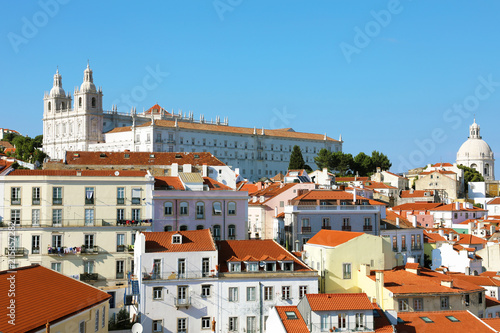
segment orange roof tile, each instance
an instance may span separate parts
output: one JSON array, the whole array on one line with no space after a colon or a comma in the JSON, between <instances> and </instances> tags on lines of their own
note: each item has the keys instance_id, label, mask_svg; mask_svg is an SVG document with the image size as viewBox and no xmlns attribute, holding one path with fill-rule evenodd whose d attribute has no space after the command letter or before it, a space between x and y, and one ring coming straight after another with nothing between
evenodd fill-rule
<instances>
[{"instance_id":1,"label":"orange roof tile","mask_svg":"<svg viewBox=\"0 0 500 333\"><path fill-rule=\"evenodd\" d=\"M155 190L166 190L164 189L173 190L184 190L185 188L178 176L176 177L172 176L168 176L166 177L155 177Z\"/></svg>"},{"instance_id":2,"label":"orange roof tile","mask_svg":"<svg viewBox=\"0 0 500 333\"><path fill-rule=\"evenodd\" d=\"M447 240L442 236L437 233L430 232L426 230L424 230L424 241L427 243L434 243L439 241L444 242Z\"/></svg>"},{"instance_id":3,"label":"orange roof tile","mask_svg":"<svg viewBox=\"0 0 500 333\"><path fill-rule=\"evenodd\" d=\"M378 314L378 316L374 316L374 328L376 333L394 333L393 327L391 323L388 319L385 314L376 303L373 303L374 309Z\"/></svg>"},{"instance_id":4,"label":"orange roof tile","mask_svg":"<svg viewBox=\"0 0 500 333\"><path fill-rule=\"evenodd\" d=\"M8 176L57 176L61 177L70 176L93 177L143 177L147 175L147 171L121 170L57 170L42 170L16 169L9 173Z\"/></svg>"},{"instance_id":5,"label":"orange roof tile","mask_svg":"<svg viewBox=\"0 0 500 333\"><path fill-rule=\"evenodd\" d=\"M310 190L296 197L292 200L296 201L307 200L347 200L354 201L354 194L339 190L329 190L317 189L315 190ZM356 198L357 201L364 201L368 202L369 199L357 195Z\"/></svg>"},{"instance_id":6,"label":"orange roof tile","mask_svg":"<svg viewBox=\"0 0 500 333\"><path fill-rule=\"evenodd\" d=\"M291 261L293 258L294 264L294 271L311 271L313 270L297 259L295 259L293 255L280 245L273 240L227 240L223 241L216 241L219 249L219 264L220 272L227 272L227 265L226 263L229 258L234 257L243 259L249 256L251 257L258 258L262 261L265 260L276 260L280 255L289 256Z\"/></svg>"},{"instance_id":7,"label":"orange roof tile","mask_svg":"<svg viewBox=\"0 0 500 333\"><path fill-rule=\"evenodd\" d=\"M203 177L204 185L207 185L208 187L211 191L224 190L233 190L232 188L228 186L209 177Z\"/></svg>"},{"instance_id":8,"label":"orange roof tile","mask_svg":"<svg viewBox=\"0 0 500 333\"><path fill-rule=\"evenodd\" d=\"M285 175L280 171L278 174L271 178L272 181L283 181L285 177Z\"/></svg>"},{"instance_id":9,"label":"orange roof tile","mask_svg":"<svg viewBox=\"0 0 500 333\"><path fill-rule=\"evenodd\" d=\"M404 204L392 207L393 211L397 210L412 211L418 211L435 209L435 208L444 205L441 203L406 203Z\"/></svg>"},{"instance_id":10,"label":"orange roof tile","mask_svg":"<svg viewBox=\"0 0 500 333\"><path fill-rule=\"evenodd\" d=\"M309 333L309 330L303 318L297 308L297 306L277 306L275 307L280 318L287 333ZM286 312L293 312L297 318L295 319L289 319Z\"/></svg>"},{"instance_id":11,"label":"orange roof tile","mask_svg":"<svg viewBox=\"0 0 500 333\"><path fill-rule=\"evenodd\" d=\"M450 163L437 163L431 166L434 167L451 167L454 165Z\"/></svg>"},{"instance_id":12,"label":"orange roof tile","mask_svg":"<svg viewBox=\"0 0 500 333\"><path fill-rule=\"evenodd\" d=\"M361 181L367 181L371 178L367 177L337 177L336 180L336 182L344 182Z\"/></svg>"},{"instance_id":13,"label":"orange roof tile","mask_svg":"<svg viewBox=\"0 0 500 333\"><path fill-rule=\"evenodd\" d=\"M486 244L487 242L487 240L481 238L473 235L465 234L461 234L460 237L459 241L455 242L458 244L465 244L469 245L474 244Z\"/></svg>"},{"instance_id":14,"label":"orange roof tile","mask_svg":"<svg viewBox=\"0 0 500 333\"><path fill-rule=\"evenodd\" d=\"M421 332L432 333L455 332L472 332L479 333L486 332L490 333L495 331L478 318L468 311L446 311L424 312L418 311L420 312L398 312L398 317L404 321L404 323L398 323L396 326L397 332ZM447 316L454 316L459 322L454 322L447 318ZM426 317L430 319L433 323L427 323L421 318Z\"/></svg>"},{"instance_id":15,"label":"orange roof tile","mask_svg":"<svg viewBox=\"0 0 500 333\"><path fill-rule=\"evenodd\" d=\"M250 196L251 196L260 189L257 188L259 188L257 184L253 184L247 183L246 184L242 184L244 185L240 187L238 186L237 185L237 189L238 187L240 191L247 191Z\"/></svg>"},{"instance_id":16,"label":"orange roof tile","mask_svg":"<svg viewBox=\"0 0 500 333\"><path fill-rule=\"evenodd\" d=\"M497 331L500 332L500 318L482 318L483 321L488 325Z\"/></svg>"},{"instance_id":17,"label":"orange roof tile","mask_svg":"<svg viewBox=\"0 0 500 333\"><path fill-rule=\"evenodd\" d=\"M500 197L497 197L493 199L486 203L489 205L490 204L494 205L492 204L500 204Z\"/></svg>"},{"instance_id":18,"label":"orange roof tile","mask_svg":"<svg viewBox=\"0 0 500 333\"><path fill-rule=\"evenodd\" d=\"M402 216L388 209L386 209L386 218L381 220L381 222L385 222L390 224L394 226L397 226L397 218L399 218L399 227L402 228L413 228L413 224L408 220Z\"/></svg>"},{"instance_id":19,"label":"orange roof tile","mask_svg":"<svg viewBox=\"0 0 500 333\"><path fill-rule=\"evenodd\" d=\"M363 183L366 188L373 189L396 189L398 188L381 182L372 181L368 181Z\"/></svg>"},{"instance_id":20,"label":"orange roof tile","mask_svg":"<svg viewBox=\"0 0 500 333\"><path fill-rule=\"evenodd\" d=\"M479 275L482 276L496 277L500 278L500 271L486 271L482 273Z\"/></svg>"},{"instance_id":21,"label":"orange roof tile","mask_svg":"<svg viewBox=\"0 0 500 333\"><path fill-rule=\"evenodd\" d=\"M433 171L428 171L422 172L418 175L428 175L432 173L438 173L446 175L451 174L456 174L456 173L452 171L442 170L431 170Z\"/></svg>"},{"instance_id":22,"label":"orange roof tile","mask_svg":"<svg viewBox=\"0 0 500 333\"><path fill-rule=\"evenodd\" d=\"M474 284L478 286L500 286L500 280L495 279L489 276L485 276L479 275L481 276L467 275L460 273L448 272L447 275L451 276L454 278L463 280Z\"/></svg>"},{"instance_id":23,"label":"orange roof tile","mask_svg":"<svg viewBox=\"0 0 500 333\"><path fill-rule=\"evenodd\" d=\"M334 294L305 294L312 311L330 311L353 310L371 310L374 308L368 297L365 293L338 293Z\"/></svg>"},{"instance_id":24,"label":"orange roof tile","mask_svg":"<svg viewBox=\"0 0 500 333\"><path fill-rule=\"evenodd\" d=\"M188 252L211 251L215 251L217 250L214 243L209 229L205 229L201 230L180 231L160 232L144 232L146 242L145 247L146 247L145 252L149 253L152 252ZM182 234L182 244L172 244L172 236L175 234Z\"/></svg>"},{"instance_id":25,"label":"orange roof tile","mask_svg":"<svg viewBox=\"0 0 500 333\"><path fill-rule=\"evenodd\" d=\"M413 192L409 190L403 190L400 195L401 198L407 198L422 197L426 197L432 199L433 195L434 195L434 191L424 190L414 190ZM426 196L425 193L429 193L431 194Z\"/></svg>"},{"instance_id":26,"label":"orange roof tile","mask_svg":"<svg viewBox=\"0 0 500 333\"><path fill-rule=\"evenodd\" d=\"M7 141L0 141L0 146L6 148L13 148L13 145Z\"/></svg>"},{"instance_id":27,"label":"orange roof tile","mask_svg":"<svg viewBox=\"0 0 500 333\"><path fill-rule=\"evenodd\" d=\"M322 229L311 238L306 244L312 244L325 246L334 247L341 245L353 239L365 234L366 233L360 232L356 232L342 231Z\"/></svg>"},{"instance_id":28,"label":"orange roof tile","mask_svg":"<svg viewBox=\"0 0 500 333\"><path fill-rule=\"evenodd\" d=\"M171 115L171 113L170 113L163 108L157 104L156 104L144 112L142 113L145 114L151 114L151 113L155 114L160 114L160 112L164 112L166 116L167 115Z\"/></svg>"},{"instance_id":29,"label":"orange roof tile","mask_svg":"<svg viewBox=\"0 0 500 333\"><path fill-rule=\"evenodd\" d=\"M429 210L438 211L482 211L487 211L473 206L472 208L464 208L461 204L458 210L457 208L456 210L454 202L450 204L444 205L434 208L433 208Z\"/></svg>"},{"instance_id":30,"label":"orange roof tile","mask_svg":"<svg viewBox=\"0 0 500 333\"><path fill-rule=\"evenodd\" d=\"M0 298L0 306L2 310L2 320L0 320L0 332L28 332L41 330L45 331L46 322L53 324L106 301L112 296L87 284L66 276L47 268L37 265L33 265L0 272L0 289L5 290L5 295ZM8 323L6 315L6 310L11 299L15 300L15 327ZM7 278L15 275L15 298L6 297L10 282Z\"/></svg>"},{"instance_id":31,"label":"orange roof tile","mask_svg":"<svg viewBox=\"0 0 500 333\"><path fill-rule=\"evenodd\" d=\"M406 263L405 268L406 269L411 269L415 270L420 268L420 264L418 263Z\"/></svg>"},{"instance_id":32,"label":"orange roof tile","mask_svg":"<svg viewBox=\"0 0 500 333\"><path fill-rule=\"evenodd\" d=\"M87 165L85 166L97 165L171 165L176 162L179 165L189 164L194 165L201 165L206 164L210 166L224 166L225 164L208 152L156 152L152 153L148 152L99 152L77 151L68 151L66 154L66 164L71 165ZM103 153L106 157L100 157Z\"/></svg>"}]
</instances>

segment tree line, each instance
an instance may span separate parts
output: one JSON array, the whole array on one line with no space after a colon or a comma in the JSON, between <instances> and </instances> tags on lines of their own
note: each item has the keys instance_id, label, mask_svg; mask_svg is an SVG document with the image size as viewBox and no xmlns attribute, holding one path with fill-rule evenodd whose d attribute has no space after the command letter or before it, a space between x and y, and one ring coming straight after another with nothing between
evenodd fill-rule
<instances>
[{"instance_id":1,"label":"tree line","mask_svg":"<svg viewBox=\"0 0 500 333\"><path fill-rule=\"evenodd\" d=\"M46 154L41 150L43 141L43 135L39 135L34 138L28 136L24 136L13 133L8 133L4 135L3 140L8 142L12 144L16 149L16 151L12 153L7 151L6 155L26 162L33 163L39 162L38 163L42 164L46 156Z\"/></svg>"}]
</instances>

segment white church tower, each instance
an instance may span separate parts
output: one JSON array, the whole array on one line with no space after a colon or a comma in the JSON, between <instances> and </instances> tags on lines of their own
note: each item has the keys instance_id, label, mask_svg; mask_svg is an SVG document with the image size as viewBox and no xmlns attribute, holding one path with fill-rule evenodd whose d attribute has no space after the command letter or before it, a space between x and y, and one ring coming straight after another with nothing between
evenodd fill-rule
<instances>
[{"instance_id":1,"label":"white church tower","mask_svg":"<svg viewBox=\"0 0 500 333\"><path fill-rule=\"evenodd\" d=\"M71 109L71 103L72 99L69 93L66 96L62 86L62 79L58 69L54 77L54 83L50 93L45 93L44 100L43 131L43 148L45 153L52 159L64 159L65 151L72 150L88 150L89 143L96 143L103 140L103 131L102 88L96 89L93 80L93 74L88 63L84 73L84 79L79 89L75 87L74 98L74 105Z\"/></svg>"}]
</instances>

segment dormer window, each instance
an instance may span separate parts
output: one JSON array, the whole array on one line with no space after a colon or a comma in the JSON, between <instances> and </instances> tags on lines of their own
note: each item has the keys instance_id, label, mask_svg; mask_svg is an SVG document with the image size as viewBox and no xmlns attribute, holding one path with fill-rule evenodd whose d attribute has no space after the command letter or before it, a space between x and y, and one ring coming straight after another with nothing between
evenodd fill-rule
<instances>
[{"instance_id":1,"label":"dormer window","mask_svg":"<svg viewBox=\"0 0 500 333\"><path fill-rule=\"evenodd\" d=\"M172 244L182 244L182 235L178 234L174 234L172 237Z\"/></svg>"},{"instance_id":2,"label":"dormer window","mask_svg":"<svg viewBox=\"0 0 500 333\"><path fill-rule=\"evenodd\" d=\"M230 263L229 264L229 271L232 272L241 272L241 263L239 262L232 262Z\"/></svg>"},{"instance_id":3,"label":"dormer window","mask_svg":"<svg viewBox=\"0 0 500 333\"><path fill-rule=\"evenodd\" d=\"M294 269L293 261L284 261L286 262L282 262L282 270L285 271L293 271Z\"/></svg>"},{"instance_id":4,"label":"dormer window","mask_svg":"<svg viewBox=\"0 0 500 333\"><path fill-rule=\"evenodd\" d=\"M246 263L246 267L248 272L254 272L258 271L258 263L256 262L248 262L250 263Z\"/></svg>"},{"instance_id":5,"label":"dormer window","mask_svg":"<svg viewBox=\"0 0 500 333\"><path fill-rule=\"evenodd\" d=\"M276 271L276 262L272 261L273 262L266 262L265 265L265 270L268 271Z\"/></svg>"}]
</instances>

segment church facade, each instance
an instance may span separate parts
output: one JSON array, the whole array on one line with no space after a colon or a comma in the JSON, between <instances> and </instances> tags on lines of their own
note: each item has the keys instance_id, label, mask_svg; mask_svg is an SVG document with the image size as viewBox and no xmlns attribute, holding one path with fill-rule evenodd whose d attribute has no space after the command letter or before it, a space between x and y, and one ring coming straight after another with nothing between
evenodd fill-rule
<instances>
[{"instance_id":1,"label":"church facade","mask_svg":"<svg viewBox=\"0 0 500 333\"><path fill-rule=\"evenodd\" d=\"M463 143L458 152L456 161L458 165L463 165L475 169L483 176L486 181L490 181L495 180L494 171L494 155L490 147L482 138L480 134L480 127L474 119L474 123L470 127L468 140Z\"/></svg>"},{"instance_id":2,"label":"church facade","mask_svg":"<svg viewBox=\"0 0 500 333\"><path fill-rule=\"evenodd\" d=\"M62 78L58 70L55 75L52 89L44 95L43 133L43 150L52 159L63 159L66 151L106 151L163 152L209 152L228 165L239 169L240 175L252 181L264 177L270 177L287 170L292 149L295 144L301 148L305 162L315 169L314 158L321 148L325 148L331 151L342 151L343 139L336 140L321 134L295 132L292 128L278 129L250 128L229 126L227 118L216 117L216 121L207 121L202 114L199 119L194 119L193 113L169 112L158 104L139 114L134 108L128 113L120 113L114 105L110 111L103 110L103 90L95 86L93 80L93 72L88 64L84 74L83 83L74 91L73 98L70 93L66 93L62 86Z\"/></svg>"}]
</instances>

